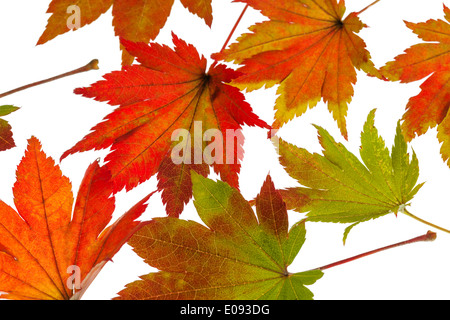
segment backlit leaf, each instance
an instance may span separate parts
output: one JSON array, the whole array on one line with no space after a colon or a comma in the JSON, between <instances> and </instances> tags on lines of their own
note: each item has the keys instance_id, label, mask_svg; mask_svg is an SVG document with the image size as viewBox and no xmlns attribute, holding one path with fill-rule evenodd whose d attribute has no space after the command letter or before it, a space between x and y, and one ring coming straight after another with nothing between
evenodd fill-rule
<instances>
[{"instance_id":1,"label":"backlit leaf","mask_svg":"<svg viewBox=\"0 0 450 320\"><path fill-rule=\"evenodd\" d=\"M414 45L408 49L402 54L396 57L394 61L388 62L380 71L390 80L405 83L417 81L428 77L421 85L421 92L410 99L406 107L406 111L403 117L402 129L407 140L408 141L427 132L429 128L437 127L437 136L442 145L440 150L443 159L450 167L450 117L448 116L450 100L450 10L444 5L445 21L431 19L422 23L416 23L406 22L406 26L425 42Z\"/></svg>"},{"instance_id":2,"label":"backlit leaf","mask_svg":"<svg viewBox=\"0 0 450 320\"><path fill-rule=\"evenodd\" d=\"M328 0L288 0L284 1L270 0L237 0L251 5L271 20L256 24L250 28L251 32L242 36L224 52L213 56L217 59L222 59L244 65L238 69L244 75L232 81L235 86L248 91L280 84L277 91L279 95L275 106L276 112L273 127L278 128L296 116L302 115L308 108L312 108L322 99L326 102L344 137L347 137L346 122L347 109L353 95L353 86L356 82L356 70L361 70L372 76L381 77L371 60L364 41L356 35L365 26L358 17L358 13L351 13L344 19L345 7L344 1Z\"/></svg>"},{"instance_id":3,"label":"backlit leaf","mask_svg":"<svg viewBox=\"0 0 450 320\"><path fill-rule=\"evenodd\" d=\"M17 169L17 179L13 191L16 210L0 200L0 290L2 298L13 299L48 299L52 300L71 299L79 299L106 262L110 260L133 233L146 223L134 221L144 212L149 195L112 224L108 226L115 208L115 199L111 196L112 190L109 173L100 167L96 162L89 166L81 183L76 200L74 200L69 179L62 175L59 167L41 151L41 143L34 137L29 140L27 151Z\"/></svg>"},{"instance_id":4,"label":"backlit leaf","mask_svg":"<svg viewBox=\"0 0 450 320\"><path fill-rule=\"evenodd\" d=\"M10 124L5 120L4 119L0 119L0 151L8 150L9 149L15 147L15 143L13 138L13 134L11 130L12 128ZM0 106L0 117L2 117L8 115L13 112L18 110L20 108L10 105L2 105L4 106Z\"/></svg>"},{"instance_id":5,"label":"backlit leaf","mask_svg":"<svg viewBox=\"0 0 450 320\"><path fill-rule=\"evenodd\" d=\"M63 34L69 31L71 26L79 19L79 26L75 28L80 28L93 22L112 7L113 23L115 34L120 37L135 42L143 42L147 43L151 40L155 39L165 24L173 6L175 0L80 0L76 1L70 0L53 0L50 4L47 12L51 14L45 30L39 39L38 44L43 44L59 35ZM204 20L209 27L212 23L212 13L211 0L180 0L184 7ZM124 50L122 55L123 65L130 65L133 61L134 57Z\"/></svg>"},{"instance_id":6,"label":"backlit leaf","mask_svg":"<svg viewBox=\"0 0 450 320\"><path fill-rule=\"evenodd\" d=\"M360 154L362 162L341 144L336 142L325 129L317 126L320 144L323 148L323 155L312 153L281 140L279 144L280 161L290 176L297 180L302 186L280 191L287 204L288 208L301 212L307 212L308 221L336 222L341 223L357 223L377 218L392 212L396 213L403 210L423 184L416 185L419 174L418 161L414 152L411 159L407 152L407 145L398 124L394 145L390 154L374 125L375 109L369 115L361 136L361 145ZM346 237L350 229L345 232Z\"/></svg>"},{"instance_id":7,"label":"backlit leaf","mask_svg":"<svg viewBox=\"0 0 450 320\"><path fill-rule=\"evenodd\" d=\"M155 43L148 45L143 43L123 42L129 52L136 56L139 65L126 66L120 71L113 72L104 76L105 80L97 82L90 87L75 89L77 94L120 106L94 127L90 133L73 147L64 153L63 158L77 152L111 147L111 152L105 159L113 177L115 193L125 187L128 191L158 173L158 187L162 192L162 197L169 215L178 216L192 195L190 174L191 170L206 176L211 165L224 181L237 188L241 160L243 156L243 136L240 129L245 125L269 128L267 124L256 116L240 91L226 83L237 77L239 73L222 65L217 65L206 70L207 59L199 56L195 48L173 35L175 49ZM207 153L212 144L215 152ZM214 133L213 137L207 137L210 132Z\"/></svg>"},{"instance_id":8,"label":"backlit leaf","mask_svg":"<svg viewBox=\"0 0 450 320\"><path fill-rule=\"evenodd\" d=\"M220 181L215 182L193 172L194 203L200 217L207 227L195 222L172 218L156 218L132 237L129 242L137 254L143 258L145 262L162 271L142 276L140 280L129 284L119 295L118 299L228 299L312 299L313 293L304 285L310 285L322 277L323 273L319 269L297 273L290 273L287 269L297 255L305 240L306 231L304 221L297 222L289 230L286 206L279 193L275 189L270 176L266 180L256 201L256 216L248 203L237 190Z\"/></svg>"}]
</instances>

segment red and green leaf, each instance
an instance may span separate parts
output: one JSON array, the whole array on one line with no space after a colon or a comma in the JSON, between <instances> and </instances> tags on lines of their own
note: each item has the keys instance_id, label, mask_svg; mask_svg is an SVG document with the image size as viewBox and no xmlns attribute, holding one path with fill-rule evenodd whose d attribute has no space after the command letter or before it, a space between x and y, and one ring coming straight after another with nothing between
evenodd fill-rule
<instances>
[{"instance_id":1,"label":"red and green leaf","mask_svg":"<svg viewBox=\"0 0 450 320\"><path fill-rule=\"evenodd\" d=\"M144 259L147 264L161 271L143 276L138 281L128 284L117 299L188 299L209 300L220 299L224 300L243 299L312 299L314 294L304 285L310 285L322 277L323 273L319 269L291 274L287 269L297 255L305 240L305 221L300 221L289 228L286 206L269 176L267 178L256 201L256 216L249 204L238 191L221 181L215 182L193 172L194 203L200 217L207 227L196 222L169 217L153 219L149 224L137 232L129 241L135 252Z\"/></svg>"},{"instance_id":2,"label":"red and green leaf","mask_svg":"<svg viewBox=\"0 0 450 320\"><path fill-rule=\"evenodd\" d=\"M10 124L5 120L4 119L0 119L0 151L4 151L9 149L15 147L15 143L13 137L12 128ZM4 106L0 106L0 117L6 116L13 112L18 110L20 108L10 105L2 105Z\"/></svg>"}]
</instances>

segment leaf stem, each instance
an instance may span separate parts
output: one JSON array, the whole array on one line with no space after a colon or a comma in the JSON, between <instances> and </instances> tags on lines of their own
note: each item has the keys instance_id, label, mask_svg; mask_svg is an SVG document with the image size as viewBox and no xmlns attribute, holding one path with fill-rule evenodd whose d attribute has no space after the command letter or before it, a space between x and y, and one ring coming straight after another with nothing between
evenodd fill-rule
<instances>
[{"instance_id":1,"label":"leaf stem","mask_svg":"<svg viewBox=\"0 0 450 320\"><path fill-rule=\"evenodd\" d=\"M364 253L345 259L327 265L314 269L317 270L321 270L321 271L356 260L360 258L368 256L382 251L401 246L418 242L427 241L434 241L436 238L436 233L432 232L433 231L429 231L425 234L417 237L404 241L380 248Z\"/></svg>"},{"instance_id":2,"label":"leaf stem","mask_svg":"<svg viewBox=\"0 0 450 320\"><path fill-rule=\"evenodd\" d=\"M43 80L26 85L6 92L1 94L0 93L0 98L4 97L23 90L43 84L49 82L65 77L92 70L96 69L97 71L98 67L98 60L94 59L84 66L76 69L69 72L64 73L60 75Z\"/></svg>"},{"instance_id":3,"label":"leaf stem","mask_svg":"<svg viewBox=\"0 0 450 320\"><path fill-rule=\"evenodd\" d=\"M360 11L355 14L358 15L362 13L367 10L367 9L371 7L380 1L382 0L377 0L375 1L371 4L367 6L363 9Z\"/></svg>"},{"instance_id":4,"label":"leaf stem","mask_svg":"<svg viewBox=\"0 0 450 320\"><path fill-rule=\"evenodd\" d=\"M249 6L248 3L244 8L233 27L219 53L222 53L226 48L233 35L242 19ZM218 63L216 59L213 64L212 67L213 67Z\"/></svg>"},{"instance_id":5,"label":"leaf stem","mask_svg":"<svg viewBox=\"0 0 450 320\"><path fill-rule=\"evenodd\" d=\"M244 8L234 26L224 44L220 52L223 52L231 39L231 38L233 35L244 15L249 6L248 3Z\"/></svg>"},{"instance_id":6,"label":"leaf stem","mask_svg":"<svg viewBox=\"0 0 450 320\"><path fill-rule=\"evenodd\" d=\"M450 233L450 230L443 228L432 223L422 219L414 215L405 209L404 208L403 213L406 215L414 219L427 225L437 229L443 231L447 233Z\"/></svg>"}]
</instances>

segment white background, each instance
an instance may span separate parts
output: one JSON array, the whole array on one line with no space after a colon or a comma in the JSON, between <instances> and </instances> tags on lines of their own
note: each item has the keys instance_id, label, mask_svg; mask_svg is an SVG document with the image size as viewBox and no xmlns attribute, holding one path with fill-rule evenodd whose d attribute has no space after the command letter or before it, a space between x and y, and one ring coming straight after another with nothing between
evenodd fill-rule
<instances>
[{"instance_id":1,"label":"white background","mask_svg":"<svg viewBox=\"0 0 450 320\"><path fill-rule=\"evenodd\" d=\"M12 189L15 179L15 171L24 153L28 140L33 134L42 142L44 151L58 162L61 154L87 134L91 128L113 110L111 106L73 94L73 88L87 86L101 79L101 75L121 68L119 41L113 33L111 9L93 23L74 32L70 32L40 46L35 46L47 23L49 0L17 0L0 2L0 92L74 69L95 58L100 59L100 70L78 75L2 98L0 104L12 104L22 108L5 118L12 126L17 147L0 153L0 199L14 207ZM329 299L450 299L450 235L439 231L437 240L432 243L422 243L398 248L327 270L323 278L310 287L318 300ZM316 131L310 123L321 125L352 152L358 155L362 127L370 110L377 107L376 125L388 146L392 146L396 124L404 112L408 99L419 93L419 86L423 81L410 84L389 83L358 73L358 80L347 118L349 137L347 142L340 136L337 126L323 103L283 127L278 134L285 140L314 152L320 152ZM384 217L358 225L350 234L346 245L341 244L345 224L307 223L307 241L288 271L295 272L308 270L373 249L424 234L430 228L406 216L390 214ZM369 27L359 33L365 41L376 66L380 67L411 45L420 41L405 25L402 21L421 22L431 18L443 18L443 2L439 0L386 0L380 2L360 16ZM412 142L420 163L420 182L427 182L412 202L411 213L450 229L450 213L448 208L450 169L441 161L435 128ZM219 51L245 5L227 0L213 0L214 21L211 30L199 18L191 14L176 0L169 20L156 41L171 45L171 32L197 47L199 52L209 58L210 54ZM269 170L278 188L297 185L280 167L273 146L266 139L265 131L257 128L245 128L245 155L240 176L241 191L247 200L256 196ZM128 283L147 273L155 270L146 265L126 244L112 261L108 263L85 294L84 299L110 299ZM71 155L61 163L62 173L71 179L75 193L88 165L97 158L106 156L108 150ZM246 95L255 112L268 123L272 123L274 114L275 88L267 90L259 90ZM116 195L115 219L157 186L154 178L127 193L122 191ZM159 193L149 200L149 207L142 219L165 215ZM265 19L257 12L249 8L234 37L242 33L255 22ZM347 12L359 11L373 0L347 0ZM191 201L180 218L198 220ZM290 212L291 223L303 218L302 214Z\"/></svg>"}]
</instances>

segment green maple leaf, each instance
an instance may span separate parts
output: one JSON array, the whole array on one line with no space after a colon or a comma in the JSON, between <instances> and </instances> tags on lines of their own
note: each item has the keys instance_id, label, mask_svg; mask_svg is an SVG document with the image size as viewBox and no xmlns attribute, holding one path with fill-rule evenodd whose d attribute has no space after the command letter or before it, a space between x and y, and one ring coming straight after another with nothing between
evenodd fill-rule
<instances>
[{"instance_id":1,"label":"green maple leaf","mask_svg":"<svg viewBox=\"0 0 450 320\"><path fill-rule=\"evenodd\" d=\"M149 224L136 233L129 242L137 254L143 258L145 262L162 271L142 276L141 280L128 284L117 299L246 299L312 299L313 293L304 285L310 285L323 276L322 270L314 270L297 273L288 273L287 268L297 255L305 240L305 222L301 221L295 224L289 229L286 205L268 176L256 201L257 218L251 207L238 191L221 181L215 182L192 172L194 203L201 219L206 225L171 217L153 219Z\"/></svg>"},{"instance_id":2,"label":"green maple leaf","mask_svg":"<svg viewBox=\"0 0 450 320\"><path fill-rule=\"evenodd\" d=\"M408 154L407 145L401 131L400 124L397 125L395 141L391 154L374 126L375 110L371 110L361 135L361 145L360 154L362 162L341 144L336 142L330 134L323 128L316 126L323 151L323 155L310 153L306 150L281 140L279 144L280 161L289 175L298 181L303 186L280 191L289 208L299 212L307 212L308 221L346 223L354 223L345 231L345 238L351 228L358 223L377 218L390 213L404 212L407 205L423 184L417 184L419 169L417 158L413 151L412 157Z\"/></svg>"}]
</instances>

